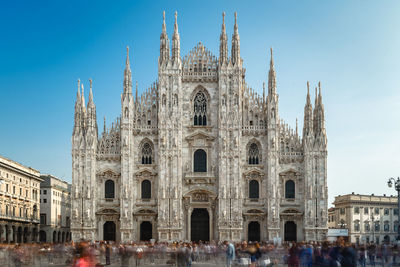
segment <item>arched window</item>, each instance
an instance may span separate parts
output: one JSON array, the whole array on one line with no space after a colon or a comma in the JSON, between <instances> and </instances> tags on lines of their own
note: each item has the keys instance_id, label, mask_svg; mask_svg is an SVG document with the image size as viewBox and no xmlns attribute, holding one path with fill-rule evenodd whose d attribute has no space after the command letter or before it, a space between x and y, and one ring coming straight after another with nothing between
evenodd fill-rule
<instances>
[{"instance_id":1,"label":"arched window","mask_svg":"<svg viewBox=\"0 0 400 267\"><path fill-rule=\"evenodd\" d=\"M151 182L148 180L143 180L141 184L141 198L144 199L151 199Z\"/></svg>"},{"instance_id":2,"label":"arched window","mask_svg":"<svg viewBox=\"0 0 400 267\"><path fill-rule=\"evenodd\" d=\"M251 180L249 183L249 198L252 199L258 199L259 197L259 182L256 180Z\"/></svg>"},{"instance_id":3,"label":"arched window","mask_svg":"<svg viewBox=\"0 0 400 267\"><path fill-rule=\"evenodd\" d=\"M152 164L152 149L150 144L148 143L144 143L142 147L142 151L141 163L144 164Z\"/></svg>"},{"instance_id":4,"label":"arched window","mask_svg":"<svg viewBox=\"0 0 400 267\"><path fill-rule=\"evenodd\" d=\"M288 180L287 182L286 180L285 187L285 198L292 199L296 198L295 197L295 184L293 180Z\"/></svg>"},{"instance_id":5,"label":"arched window","mask_svg":"<svg viewBox=\"0 0 400 267\"><path fill-rule=\"evenodd\" d=\"M380 225L379 221L376 221L375 224L375 228L374 226L375 231L380 231Z\"/></svg>"},{"instance_id":6,"label":"arched window","mask_svg":"<svg viewBox=\"0 0 400 267\"><path fill-rule=\"evenodd\" d=\"M259 164L259 151L258 147L256 143L252 143L249 148L248 155L248 164Z\"/></svg>"},{"instance_id":7,"label":"arched window","mask_svg":"<svg viewBox=\"0 0 400 267\"><path fill-rule=\"evenodd\" d=\"M194 100L194 125L207 125L207 113L206 115L207 109L207 102L204 93L200 92L198 92L195 97Z\"/></svg>"},{"instance_id":8,"label":"arched window","mask_svg":"<svg viewBox=\"0 0 400 267\"><path fill-rule=\"evenodd\" d=\"M113 198L115 197L114 182L113 180L107 180L105 183L105 198Z\"/></svg>"},{"instance_id":9,"label":"arched window","mask_svg":"<svg viewBox=\"0 0 400 267\"><path fill-rule=\"evenodd\" d=\"M390 228L389 221L385 221L384 224L384 231L386 232L390 231Z\"/></svg>"},{"instance_id":10,"label":"arched window","mask_svg":"<svg viewBox=\"0 0 400 267\"><path fill-rule=\"evenodd\" d=\"M360 231L360 221L359 220L355 220L354 223L354 231Z\"/></svg>"},{"instance_id":11,"label":"arched window","mask_svg":"<svg viewBox=\"0 0 400 267\"><path fill-rule=\"evenodd\" d=\"M364 231L369 232L370 230L370 225L369 221L365 221L364 224Z\"/></svg>"},{"instance_id":12,"label":"arched window","mask_svg":"<svg viewBox=\"0 0 400 267\"><path fill-rule=\"evenodd\" d=\"M205 151L201 149L199 149L195 151L194 156L194 172L206 172L207 170L207 155Z\"/></svg>"}]
</instances>

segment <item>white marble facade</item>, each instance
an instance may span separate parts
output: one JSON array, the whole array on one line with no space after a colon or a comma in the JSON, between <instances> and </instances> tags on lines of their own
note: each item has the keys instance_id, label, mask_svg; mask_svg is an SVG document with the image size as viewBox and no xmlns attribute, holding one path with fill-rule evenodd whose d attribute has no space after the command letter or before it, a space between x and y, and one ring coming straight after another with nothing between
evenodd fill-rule
<instances>
[{"instance_id":1,"label":"white marble facade","mask_svg":"<svg viewBox=\"0 0 400 267\"><path fill-rule=\"evenodd\" d=\"M160 53L158 65L158 80L140 96L132 93L132 81L128 49L121 100L121 116L107 129L105 125L102 134L98 135L96 108L93 101L92 84L90 80L89 102L85 103L83 87L78 84L72 145L72 239L102 240L107 239L125 242L152 238L158 240L272 240L279 237L283 240L324 240L327 229L327 141L324 123L324 111L320 84L313 107L308 87L304 112L304 129L301 137L296 126L293 130L279 117L278 98L272 50L268 78L267 93L264 85L262 96L245 83L245 71L240 53L240 41L236 13L229 57L224 18L220 38L219 58L215 56L200 42L183 58L180 54L180 39L176 14L171 50L164 17L160 39Z\"/></svg>"}]
</instances>

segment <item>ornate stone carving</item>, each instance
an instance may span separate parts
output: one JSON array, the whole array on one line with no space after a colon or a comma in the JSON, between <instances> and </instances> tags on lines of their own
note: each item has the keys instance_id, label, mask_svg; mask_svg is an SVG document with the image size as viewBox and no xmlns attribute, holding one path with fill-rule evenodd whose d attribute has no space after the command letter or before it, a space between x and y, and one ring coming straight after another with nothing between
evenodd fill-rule
<instances>
[{"instance_id":1,"label":"ornate stone carving","mask_svg":"<svg viewBox=\"0 0 400 267\"><path fill-rule=\"evenodd\" d=\"M204 193L194 193L192 196L192 201L195 202L208 202L209 200L208 194Z\"/></svg>"}]
</instances>

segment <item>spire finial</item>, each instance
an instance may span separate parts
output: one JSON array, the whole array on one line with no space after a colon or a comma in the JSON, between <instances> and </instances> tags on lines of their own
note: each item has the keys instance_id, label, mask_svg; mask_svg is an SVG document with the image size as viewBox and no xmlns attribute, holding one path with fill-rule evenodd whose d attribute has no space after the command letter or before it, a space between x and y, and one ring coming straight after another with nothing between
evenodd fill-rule
<instances>
[{"instance_id":1,"label":"spire finial","mask_svg":"<svg viewBox=\"0 0 400 267\"><path fill-rule=\"evenodd\" d=\"M84 96L84 86L82 82L81 87L81 94L83 98Z\"/></svg>"},{"instance_id":2,"label":"spire finial","mask_svg":"<svg viewBox=\"0 0 400 267\"><path fill-rule=\"evenodd\" d=\"M270 54L271 56L270 61L270 65L272 68L274 64L273 57L273 49L274 48L270 47Z\"/></svg>"},{"instance_id":3,"label":"spire finial","mask_svg":"<svg viewBox=\"0 0 400 267\"><path fill-rule=\"evenodd\" d=\"M223 12L222 15L223 18L222 29L223 34L225 34L226 30L225 23L225 12Z\"/></svg>"},{"instance_id":4,"label":"spire finial","mask_svg":"<svg viewBox=\"0 0 400 267\"><path fill-rule=\"evenodd\" d=\"M127 52L126 61L126 66L129 66L130 67L129 52L129 46L126 47Z\"/></svg>"},{"instance_id":5,"label":"spire finial","mask_svg":"<svg viewBox=\"0 0 400 267\"><path fill-rule=\"evenodd\" d=\"M175 20L174 29L174 33L177 34L178 32L177 16L178 15L177 11L175 11Z\"/></svg>"},{"instance_id":6,"label":"spire finial","mask_svg":"<svg viewBox=\"0 0 400 267\"><path fill-rule=\"evenodd\" d=\"M80 96L80 79L78 78L77 82L78 84L77 90L78 88L77 92L77 95Z\"/></svg>"},{"instance_id":7,"label":"spire finial","mask_svg":"<svg viewBox=\"0 0 400 267\"><path fill-rule=\"evenodd\" d=\"M166 33L166 29L165 16L165 11L163 11L163 20L162 29L162 33Z\"/></svg>"},{"instance_id":8,"label":"spire finial","mask_svg":"<svg viewBox=\"0 0 400 267\"><path fill-rule=\"evenodd\" d=\"M235 20L234 29L234 33L237 34L238 34L238 30L237 19L237 13L235 10L234 14Z\"/></svg>"},{"instance_id":9,"label":"spire finial","mask_svg":"<svg viewBox=\"0 0 400 267\"><path fill-rule=\"evenodd\" d=\"M295 133L296 131L296 136L298 136L298 118L296 118L296 130Z\"/></svg>"},{"instance_id":10,"label":"spire finial","mask_svg":"<svg viewBox=\"0 0 400 267\"><path fill-rule=\"evenodd\" d=\"M107 132L106 131L106 118L104 115L104 122L103 133Z\"/></svg>"},{"instance_id":11,"label":"spire finial","mask_svg":"<svg viewBox=\"0 0 400 267\"><path fill-rule=\"evenodd\" d=\"M89 79L90 85L90 90L92 90L92 79L91 78Z\"/></svg>"}]
</instances>

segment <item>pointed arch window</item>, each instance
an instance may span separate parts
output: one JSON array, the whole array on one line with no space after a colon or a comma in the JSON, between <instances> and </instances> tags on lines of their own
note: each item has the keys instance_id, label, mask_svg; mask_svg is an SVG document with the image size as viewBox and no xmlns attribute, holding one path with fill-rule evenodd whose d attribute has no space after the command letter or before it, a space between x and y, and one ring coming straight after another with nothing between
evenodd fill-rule
<instances>
[{"instance_id":1,"label":"pointed arch window","mask_svg":"<svg viewBox=\"0 0 400 267\"><path fill-rule=\"evenodd\" d=\"M115 196L115 192L114 181L112 180L107 180L105 183L105 198L114 198Z\"/></svg>"},{"instance_id":2,"label":"pointed arch window","mask_svg":"<svg viewBox=\"0 0 400 267\"><path fill-rule=\"evenodd\" d=\"M198 126L203 126L207 125L207 101L205 96L203 92L198 92L195 97L194 100L194 124L195 126L200 125Z\"/></svg>"},{"instance_id":3,"label":"pointed arch window","mask_svg":"<svg viewBox=\"0 0 400 267\"><path fill-rule=\"evenodd\" d=\"M294 199L295 197L295 184L293 180L289 180L285 182L285 198L288 199Z\"/></svg>"},{"instance_id":4,"label":"pointed arch window","mask_svg":"<svg viewBox=\"0 0 400 267\"><path fill-rule=\"evenodd\" d=\"M248 164L254 165L255 164L259 164L259 149L256 143L252 143L249 148L248 155Z\"/></svg>"},{"instance_id":5,"label":"pointed arch window","mask_svg":"<svg viewBox=\"0 0 400 267\"><path fill-rule=\"evenodd\" d=\"M141 159L141 163L144 164L152 164L152 148L150 144L146 142L146 143L143 144L141 154L142 152Z\"/></svg>"},{"instance_id":6,"label":"pointed arch window","mask_svg":"<svg viewBox=\"0 0 400 267\"><path fill-rule=\"evenodd\" d=\"M258 199L259 197L259 182L256 180L251 180L249 183L249 198L252 199Z\"/></svg>"}]
</instances>

